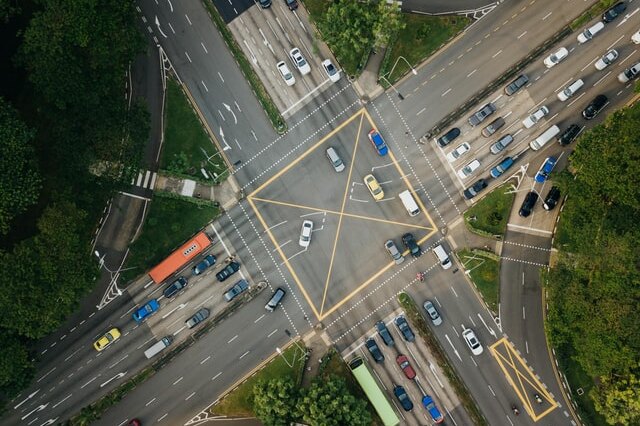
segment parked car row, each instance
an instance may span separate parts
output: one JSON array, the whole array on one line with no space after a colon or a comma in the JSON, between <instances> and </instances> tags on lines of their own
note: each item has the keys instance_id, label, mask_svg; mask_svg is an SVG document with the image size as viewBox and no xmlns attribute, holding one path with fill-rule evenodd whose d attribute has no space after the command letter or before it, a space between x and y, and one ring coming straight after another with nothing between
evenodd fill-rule
<instances>
[{"instance_id":1,"label":"parked car row","mask_svg":"<svg viewBox=\"0 0 640 426\"><path fill-rule=\"evenodd\" d=\"M302 76L309 74L311 70L309 63L303 55L299 48L295 47L289 51L289 58L295 68L299 71ZM330 81L335 82L339 81L341 76L341 71L334 66L330 59L324 59L321 64L322 68ZM275 65L278 71L287 86L293 86L296 82L295 76L293 75L285 61L280 61Z\"/></svg>"}]
</instances>

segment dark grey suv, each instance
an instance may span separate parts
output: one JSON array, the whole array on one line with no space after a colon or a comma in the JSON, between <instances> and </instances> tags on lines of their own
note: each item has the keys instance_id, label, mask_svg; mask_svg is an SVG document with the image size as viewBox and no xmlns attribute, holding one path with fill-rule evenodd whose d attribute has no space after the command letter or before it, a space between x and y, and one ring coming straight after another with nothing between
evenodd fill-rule
<instances>
[{"instance_id":1,"label":"dark grey suv","mask_svg":"<svg viewBox=\"0 0 640 426\"><path fill-rule=\"evenodd\" d=\"M526 85L529 81L529 78L524 74L522 74L519 76L513 81L508 85L505 88L505 93L509 96L513 95Z\"/></svg>"},{"instance_id":2,"label":"dark grey suv","mask_svg":"<svg viewBox=\"0 0 640 426\"><path fill-rule=\"evenodd\" d=\"M383 321L378 321L376 324L376 328L378 332L384 343L388 346L394 346L395 344L394 338L393 338L388 329Z\"/></svg>"},{"instance_id":3,"label":"dark grey suv","mask_svg":"<svg viewBox=\"0 0 640 426\"><path fill-rule=\"evenodd\" d=\"M163 293L166 298L171 298L175 296L179 291L186 287L188 282L187 281L184 277L179 277L178 280L177 280L170 285L166 287Z\"/></svg>"},{"instance_id":4,"label":"dark grey suv","mask_svg":"<svg viewBox=\"0 0 640 426\"><path fill-rule=\"evenodd\" d=\"M195 326L199 324L209 317L210 311L206 308L202 308L195 314L189 319L185 322L186 326L190 329L195 327Z\"/></svg>"},{"instance_id":5,"label":"dark grey suv","mask_svg":"<svg viewBox=\"0 0 640 426\"><path fill-rule=\"evenodd\" d=\"M487 117L491 115L496 111L496 106L492 103L488 103L470 117L469 117L468 121L471 126L476 126L486 119Z\"/></svg>"}]
</instances>

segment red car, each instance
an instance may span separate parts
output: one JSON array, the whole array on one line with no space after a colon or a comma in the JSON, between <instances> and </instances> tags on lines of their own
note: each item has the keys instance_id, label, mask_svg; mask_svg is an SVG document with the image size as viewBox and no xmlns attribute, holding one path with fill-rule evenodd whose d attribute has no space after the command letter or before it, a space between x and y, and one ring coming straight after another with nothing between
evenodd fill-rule
<instances>
[{"instance_id":1,"label":"red car","mask_svg":"<svg viewBox=\"0 0 640 426\"><path fill-rule=\"evenodd\" d=\"M397 356L396 361L397 363L403 371L406 377L411 380L415 378L416 377L416 373L412 366L411 366L407 357L407 356L401 354Z\"/></svg>"}]
</instances>

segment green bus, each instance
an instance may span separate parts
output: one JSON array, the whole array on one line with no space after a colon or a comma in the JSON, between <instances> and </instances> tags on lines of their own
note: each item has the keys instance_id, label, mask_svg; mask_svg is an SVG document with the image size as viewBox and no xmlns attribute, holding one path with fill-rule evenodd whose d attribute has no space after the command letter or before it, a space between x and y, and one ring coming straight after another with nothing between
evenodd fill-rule
<instances>
[{"instance_id":1,"label":"green bus","mask_svg":"<svg viewBox=\"0 0 640 426\"><path fill-rule=\"evenodd\" d=\"M349 364L350 369L376 411L385 426L397 426L400 422L392 406L387 399L376 381L364 362L361 357L355 357Z\"/></svg>"}]
</instances>

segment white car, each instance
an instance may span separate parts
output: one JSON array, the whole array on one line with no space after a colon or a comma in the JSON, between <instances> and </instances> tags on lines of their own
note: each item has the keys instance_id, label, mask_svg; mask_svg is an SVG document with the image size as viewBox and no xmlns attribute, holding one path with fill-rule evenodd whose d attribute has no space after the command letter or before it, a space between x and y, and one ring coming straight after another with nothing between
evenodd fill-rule
<instances>
[{"instance_id":1,"label":"white car","mask_svg":"<svg viewBox=\"0 0 640 426\"><path fill-rule=\"evenodd\" d=\"M475 355L479 355L483 353L483 347L477 338L473 330L469 329L465 329L462 333L464 339L471 351Z\"/></svg>"},{"instance_id":2,"label":"white car","mask_svg":"<svg viewBox=\"0 0 640 426\"><path fill-rule=\"evenodd\" d=\"M471 175L472 173L480 167L480 163L479 160L475 159L457 172L459 177L462 179L464 179Z\"/></svg>"},{"instance_id":3,"label":"white car","mask_svg":"<svg viewBox=\"0 0 640 426\"><path fill-rule=\"evenodd\" d=\"M340 70L337 69L328 58L322 62L323 69L325 70L325 71L327 75L332 82L336 82L340 80L341 75Z\"/></svg>"},{"instance_id":4,"label":"white car","mask_svg":"<svg viewBox=\"0 0 640 426\"><path fill-rule=\"evenodd\" d=\"M299 240L299 245L305 248L309 246L313 229L313 222L309 220L304 220L303 222Z\"/></svg>"},{"instance_id":5,"label":"white car","mask_svg":"<svg viewBox=\"0 0 640 426\"><path fill-rule=\"evenodd\" d=\"M310 71L310 67L308 63L298 48L295 48L290 51L290 57L293 62L296 66L302 75L307 75Z\"/></svg>"},{"instance_id":6,"label":"white car","mask_svg":"<svg viewBox=\"0 0 640 426\"><path fill-rule=\"evenodd\" d=\"M542 106L537 110L535 111L522 122L525 127L526 128L530 128L532 127L541 120L544 116L548 115L550 111L549 111L548 107L544 106Z\"/></svg>"},{"instance_id":7,"label":"white car","mask_svg":"<svg viewBox=\"0 0 640 426\"><path fill-rule=\"evenodd\" d=\"M277 68L281 75L287 85L288 86L292 86L295 82L295 78L284 61L281 61L277 63Z\"/></svg>"},{"instance_id":8,"label":"white car","mask_svg":"<svg viewBox=\"0 0 640 426\"><path fill-rule=\"evenodd\" d=\"M446 156L449 162L454 162L470 150L470 144L465 142L460 145L454 150L447 154Z\"/></svg>"},{"instance_id":9,"label":"white car","mask_svg":"<svg viewBox=\"0 0 640 426\"><path fill-rule=\"evenodd\" d=\"M639 30L632 35L631 40L634 44L640 44L640 30Z\"/></svg>"},{"instance_id":10,"label":"white car","mask_svg":"<svg viewBox=\"0 0 640 426\"><path fill-rule=\"evenodd\" d=\"M544 63L547 68L551 68L556 65L563 60L568 56L569 52L565 47L561 47L559 50L545 58Z\"/></svg>"},{"instance_id":11,"label":"white car","mask_svg":"<svg viewBox=\"0 0 640 426\"><path fill-rule=\"evenodd\" d=\"M622 83L627 83L627 82L640 76L640 62L627 69L626 69L618 75L618 81Z\"/></svg>"},{"instance_id":12,"label":"white car","mask_svg":"<svg viewBox=\"0 0 640 426\"><path fill-rule=\"evenodd\" d=\"M612 49L609 51L598 60L595 64L595 68L598 70L602 70L615 61L619 56L618 52L614 49Z\"/></svg>"}]
</instances>

